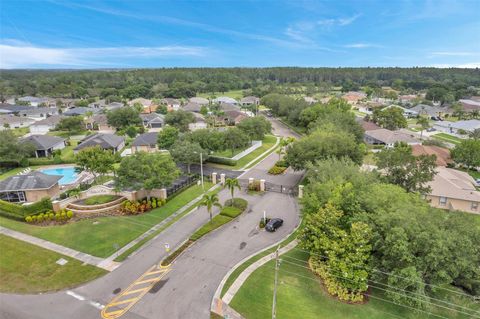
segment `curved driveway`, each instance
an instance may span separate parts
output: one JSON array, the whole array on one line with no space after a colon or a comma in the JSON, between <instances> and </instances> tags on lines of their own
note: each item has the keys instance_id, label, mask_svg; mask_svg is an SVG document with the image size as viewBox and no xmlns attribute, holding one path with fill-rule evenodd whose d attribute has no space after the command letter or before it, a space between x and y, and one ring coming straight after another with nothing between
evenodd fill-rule
<instances>
[{"instance_id":1,"label":"curved driveway","mask_svg":"<svg viewBox=\"0 0 480 319\"><path fill-rule=\"evenodd\" d=\"M295 198L288 195L273 193L253 196L237 191L237 196L245 198L249 201L249 209L237 219L199 240L175 261L171 270L152 293L148 293L122 317L131 319L148 318L210 318L210 302L219 283L231 267L244 258L278 241L294 229L299 222L299 212ZM164 244L168 242L172 248L179 245L196 229L208 221L208 214L203 207L189 214L164 231L124 262L119 268L103 277L76 289L54 293L37 295L22 295L0 294L0 319L7 319L91 319L100 318L100 307L110 301L118 291L125 288L151 266L159 262L166 256ZM286 222L276 233L269 233L256 229L265 209L268 216L282 217ZM273 123L277 135L295 135L277 121ZM229 198L229 192L223 189L219 194L222 202ZM259 164L263 166L274 159L269 156Z\"/></svg>"}]
</instances>

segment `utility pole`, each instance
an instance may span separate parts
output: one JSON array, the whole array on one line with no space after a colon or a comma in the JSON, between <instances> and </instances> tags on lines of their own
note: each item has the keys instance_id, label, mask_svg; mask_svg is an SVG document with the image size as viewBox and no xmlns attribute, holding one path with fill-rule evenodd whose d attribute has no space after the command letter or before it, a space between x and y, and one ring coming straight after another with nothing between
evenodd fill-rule
<instances>
[{"instance_id":1,"label":"utility pole","mask_svg":"<svg viewBox=\"0 0 480 319\"><path fill-rule=\"evenodd\" d=\"M275 253L275 263L274 290L273 295L272 314L272 319L276 319L276 306L277 292L278 272L280 263L279 262L279 245Z\"/></svg>"},{"instance_id":2,"label":"utility pole","mask_svg":"<svg viewBox=\"0 0 480 319\"><path fill-rule=\"evenodd\" d=\"M205 191L204 183L203 168L203 161L202 152L200 152L200 161L201 177L201 183L203 191L204 193Z\"/></svg>"}]
</instances>

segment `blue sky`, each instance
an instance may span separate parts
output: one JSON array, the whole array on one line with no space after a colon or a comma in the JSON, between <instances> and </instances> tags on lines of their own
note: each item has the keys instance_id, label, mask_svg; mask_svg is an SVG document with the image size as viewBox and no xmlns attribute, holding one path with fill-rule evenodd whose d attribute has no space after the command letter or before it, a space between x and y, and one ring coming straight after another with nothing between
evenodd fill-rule
<instances>
[{"instance_id":1,"label":"blue sky","mask_svg":"<svg viewBox=\"0 0 480 319\"><path fill-rule=\"evenodd\" d=\"M366 0L346 1L159 1L69 1L57 0L45 1L1 0L0 5L0 68L83 68L182 67L285 66L338 67L361 66L393 66L480 67L480 0L392 0L370 1Z\"/></svg>"}]
</instances>

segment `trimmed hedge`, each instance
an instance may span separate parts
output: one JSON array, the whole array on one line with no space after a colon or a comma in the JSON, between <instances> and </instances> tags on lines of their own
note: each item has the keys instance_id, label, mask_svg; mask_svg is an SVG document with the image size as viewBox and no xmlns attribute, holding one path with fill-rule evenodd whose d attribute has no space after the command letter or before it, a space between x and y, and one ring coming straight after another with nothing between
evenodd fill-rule
<instances>
[{"instance_id":1,"label":"trimmed hedge","mask_svg":"<svg viewBox=\"0 0 480 319\"><path fill-rule=\"evenodd\" d=\"M61 164L76 164L75 160L64 160L59 157L54 157L52 158L34 158L28 159L29 165L32 166L48 165Z\"/></svg>"},{"instance_id":2,"label":"trimmed hedge","mask_svg":"<svg viewBox=\"0 0 480 319\"><path fill-rule=\"evenodd\" d=\"M208 222L196 231L194 232L190 238L191 241L195 241L199 239L208 233L218 228L232 220L232 218L226 216L219 214L221 215L216 215L212 220L211 222Z\"/></svg>"},{"instance_id":3,"label":"trimmed hedge","mask_svg":"<svg viewBox=\"0 0 480 319\"><path fill-rule=\"evenodd\" d=\"M24 221L25 217L45 212L53 209L51 201L48 197L29 205L20 205L0 200L0 214L8 218Z\"/></svg>"},{"instance_id":4,"label":"trimmed hedge","mask_svg":"<svg viewBox=\"0 0 480 319\"><path fill-rule=\"evenodd\" d=\"M239 198L233 198L233 206L232 203L232 199L225 201L225 206L232 206L237 208L243 211L247 208L248 204L248 203L245 199Z\"/></svg>"},{"instance_id":5,"label":"trimmed hedge","mask_svg":"<svg viewBox=\"0 0 480 319\"><path fill-rule=\"evenodd\" d=\"M279 175L283 173L284 173L287 168L285 167L280 167L275 165L269 169L268 173L274 175Z\"/></svg>"},{"instance_id":6,"label":"trimmed hedge","mask_svg":"<svg viewBox=\"0 0 480 319\"><path fill-rule=\"evenodd\" d=\"M225 207L221 210L220 215L232 218L232 219L236 217L242 213L242 212L243 211L238 208L230 206L226 207Z\"/></svg>"},{"instance_id":7,"label":"trimmed hedge","mask_svg":"<svg viewBox=\"0 0 480 319\"><path fill-rule=\"evenodd\" d=\"M210 155L208 159L207 158L207 162L221 164L229 166L233 166L237 165L237 160L232 159L230 158L215 156Z\"/></svg>"}]
</instances>

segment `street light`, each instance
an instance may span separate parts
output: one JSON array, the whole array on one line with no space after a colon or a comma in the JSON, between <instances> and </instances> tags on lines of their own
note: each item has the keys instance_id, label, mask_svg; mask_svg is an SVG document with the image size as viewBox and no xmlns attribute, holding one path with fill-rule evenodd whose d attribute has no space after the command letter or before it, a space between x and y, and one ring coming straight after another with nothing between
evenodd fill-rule
<instances>
[{"instance_id":1,"label":"street light","mask_svg":"<svg viewBox=\"0 0 480 319\"><path fill-rule=\"evenodd\" d=\"M201 151L200 154L200 163L201 177L201 181L202 189L205 193L204 183L203 170L203 156ZM199 152L194 152L195 154L199 154L198 153Z\"/></svg>"}]
</instances>

